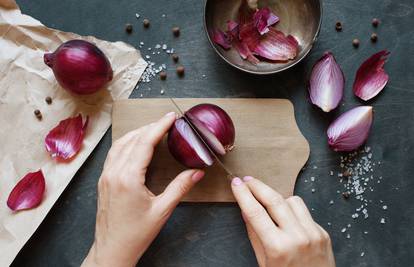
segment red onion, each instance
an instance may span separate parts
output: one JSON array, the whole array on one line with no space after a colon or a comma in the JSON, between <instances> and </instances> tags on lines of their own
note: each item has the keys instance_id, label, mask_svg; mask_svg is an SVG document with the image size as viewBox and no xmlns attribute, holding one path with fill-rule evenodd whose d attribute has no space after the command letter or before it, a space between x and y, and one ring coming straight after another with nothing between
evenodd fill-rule
<instances>
[{"instance_id":1,"label":"red onion","mask_svg":"<svg viewBox=\"0 0 414 267\"><path fill-rule=\"evenodd\" d=\"M45 64L52 68L54 74L59 84L65 89L73 93L82 95L94 93L109 83L113 77L113 72L109 60L105 55L98 47L91 43L83 40L70 40L59 46L55 52L44 54L44 60Z\"/></svg>"},{"instance_id":2,"label":"red onion","mask_svg":"<svg viewBox=\"0 0 414 267\"><path fill-rule=\"evenodd\" d=\"M329 127L327 131L328 139L328 143L331 148L336 151L352 151L358 148L365 142L369 135L370 130L372 125L373 117L372 106L359 106L348 111L344 113L335 120Z\"/></svg>"},{"instance_id":3,"label":"red onion","mask_svg":"<svg viewBox=\"0 0 414 267\"><path fill-rule=\"evenodd\" d=\"M186 112L185 116L191 123L213 151L219 155L224 155L233 148L235 137L235 127L229 115L224 110L217 106L212 104L201 104L193 107ZM212 165L214 160L213 156L205 145L184 118L177 120L170 130L168 138L168 146L171 153L180 163L190 168L200 168Z\"/></svg>"},{"instance_id":4,"label":"red onion","mask_svg":"<svg viewBox=\"0 0 414 267\"><path fill-rule=\"evenodd\" d=\"M355 80L353 86L353 90L356 96L357 96L363 100L366 101L370 100L382 91L386 85L389 79L388 75L383 68L389 54L391 53L386 50L383 50L373 55L364 62L359 68L357 72Z\"/></svg>"},{"instance_id":5,"label":"red onion","mask_svg":"<svg viewBox=\"0 0 414 267\"><path fill-rule=\"evenodd\" d=\"M324 112L328 112L336 108L342 99L345 84L345 80L344 75L339 65L336 61L332 53L326 52L322 58L318 60L314 66L310 77L309 88L310 99L313 104L321 108Z\"/></svg>"}]
</instances>

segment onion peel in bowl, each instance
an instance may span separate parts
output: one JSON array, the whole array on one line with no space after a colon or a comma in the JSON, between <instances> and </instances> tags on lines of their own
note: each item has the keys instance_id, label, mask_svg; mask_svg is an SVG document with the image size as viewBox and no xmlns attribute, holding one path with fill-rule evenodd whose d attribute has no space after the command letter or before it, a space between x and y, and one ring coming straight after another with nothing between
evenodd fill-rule
<instances>
[{"instance_id":1,"label":"onion peel in bowl","mask_svg":"<svg viewBox=\"0 0 414 267\"><path fill-rule=\"evenodd\" d=\"M45 189L45 179L43 174L41 170L37 171L26 174L15 186L12 190L7 200L7 205L11 210L16 211L31 209L37 207L41 202L43 198Z\"/></svg>"},{"instance_id":2,"label":"onion peel in bowl","mask_svg":"<svg viewBox=\"0 0 414 267\"><path fill-rule=\"evenodd\" d=\"M373 110L371 106L359 106L348 111L339 116L334 122L332 122L327 131L328 141L329 146L335 151L352 151L358 148L365 142L369 135L373 120Z\"/></svg>"},{"instance_id":3,"label":"onion peel in bowl","mask_svg":"<svg viewBox=\"0 0 414 267\"><path fill-rule=\"evenodd\" d=\"M391 53L386 50L383 50L373 55L364 62L362 64L357 71L356 76L353 87L354 94L363 100L367 101L371 99L377 95L383 90L387 83L389 79L388 75L383 68L389 54Z\"/></svg>"},{"instance_id":4,"label":"onion peel in bowl","mask_svg":"<svg viewBox=\"0 0 414 267\"><path fill-rule=\"evenodd\" d=\"M53 158L58 158L64 160L68 160L75 156L79 151L82 145L85 133L89 120L89 116L87 116L84 124L83 122L81 114L76 117L70 118L60 121L58 125L49 132L45 139L46 150L50 153Z\"/></svg>"},{"instance_id":5,"label":"onion peel in bowl","mask_svg":"<svg viewBox=\"0 0 414 267\"><path fill-rule=\"evenodd\" d=\"M238 21L227 21L227 32L216 29L211 32L212 41L227 50L232 47L237 50L242 59L246 59L253 64L258 64L260 61L258 57L271 61L280 62L285 62L293 59L297 56L299 49L298 41L291 35L287 35L271 26L279 22L279 18L272 12L270 8L266 7L259 9L251 9L246 1L242 1L238 15Z\"/></svg>"},{"instance_id":6,"label":"onion peel in bowl","mask_svg":"<svg viewBox=\"0 0 414 267\"><path fill-rule=\"evenodd\" d=\"M339 65L336 61L334 56L330 52L326 52L323 57L318 60L313 67L311 74L308 88L311 102L315 105L321 108L324 112L328 112L336 108L339 104L343 97L344 88L345 84L345 80L343 72Z\"/></svg>"},{"instance_id":7,"label":"onion peel in bowl","mask_svg":"<svg viewBox=\"0 0 414 267\"><path fill-rule=\"evenodd\" d=\"M222 48L227 50L231 48L231 43L232 45L231 39L230 39L228 34L218 29L216 29L212 31L212 38L214 42L222 47Z\"/></svg>"},{"instance_id":8,"label":"onion peel in bowl","mask_svg":"<svg viewBox=\"0 0 414 267\"><path fill-rule=\"evenodd\" d=\"M255 54L267 59L274 61L287 61L295 58L298 53L299 44L295 38L291 35L286 36L284 33L273 28L270 28L268 34L261 36L260 40L257 46L253 49L252 49Z\"/></svg>"},{"instance_id":9,"label":"onion peel in bowl","mask_svg":"<svg viewBox=\"0 0 414 267\"><path fill-rule=\"evenodd\" d=\"M253 17L254 23L260 35L262 35L268 32L269 32L269 27L279 22L279 17L274 14L268 7L264 7L264 8L259 9L254 13Z\"/></svg>"}]
</instances>

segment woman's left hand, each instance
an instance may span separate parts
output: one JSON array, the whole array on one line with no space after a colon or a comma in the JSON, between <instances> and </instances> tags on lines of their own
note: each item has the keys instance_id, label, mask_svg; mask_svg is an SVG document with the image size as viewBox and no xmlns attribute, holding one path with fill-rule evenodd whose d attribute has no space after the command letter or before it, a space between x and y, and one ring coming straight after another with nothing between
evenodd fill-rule
<instances>
[{"instance_id":1,"label":"woman's left hand","mask_svg":"<svg viewBox=\"0 0 414 267\"><path fill-rule=\"evenodd\" d=\"M200 170L187 170L179 174L160 195L156 196L145 186L145 178L146 172L152 158L155 147L162 139L176 119L176 114L172 112L166 115L158 121L128 133L113 144L108 154L98 185L98 200L95 235L95 240L87 256L83 262L83 266L134 266L155 238L182 198L205 174Z\"/></svg>"}]
</instances>

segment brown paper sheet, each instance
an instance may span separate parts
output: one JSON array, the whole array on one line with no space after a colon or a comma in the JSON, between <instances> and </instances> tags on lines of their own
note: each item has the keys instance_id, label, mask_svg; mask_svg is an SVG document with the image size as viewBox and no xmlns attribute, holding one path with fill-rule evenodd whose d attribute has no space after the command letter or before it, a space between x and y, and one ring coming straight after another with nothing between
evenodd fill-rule
<instances>
[{"instance_id":1,"label":"brown paper sheet","mask_svg":"<svg viewBox=\"0 0 414 267\"><path fill-rule=\"evenodd\" d=\"M111 111L114 100L128 98L147 65L137 50L122 42L110 42L99 40L93 37L85 37L48 28L33 18L22 14L13 0L0 0L0 144L0 266L8 266L39 225L77 171L85 161L111 124ZM76 97L59 87L51 70L43 63L43 54L47 51L54 51L62 42L77 38L85 39L95 43L105 52L111 62L114 72L114 79L107 88L92 96ZM60 120L78 114L89 115L90 120L81 152L69 163L58 163L49 156L44 147L44 137ZM6 204L9 193L20 178L27 173L41 168L46 178L46 192L42 204L36 209L14 213L9 210ZM42 110L43 119L39 122L32 112L36 109ZM45 103L45 96L51 96L54 101L50 106Z\"/></svg>"}]
</instances>

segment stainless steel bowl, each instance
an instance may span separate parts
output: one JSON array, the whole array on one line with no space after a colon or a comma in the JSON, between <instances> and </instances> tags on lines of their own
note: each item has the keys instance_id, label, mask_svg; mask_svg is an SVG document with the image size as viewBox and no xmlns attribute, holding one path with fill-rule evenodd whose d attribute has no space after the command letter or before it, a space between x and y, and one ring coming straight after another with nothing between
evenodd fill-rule
<instances>
[{"instance_id":1,"label":"stainless steel bowl","mask_svg":"<svg viewBox=\"0 0 414 267\"><path fill-rule=\"evenodd\" d=\"M226 30L226 21L231 20L237 20L238 10L243 0L206 0L204 12L204 27L210 43L219 56L231 65L243 71L256 74L270 74L280 72L293 66L302 60L310 51L317 39L320 30L322 18L322 6L320 0L258 0L259 7L268 7L280 18L280 22L275 27L286 34L292 35L299 41L300 51L296 58L287 62L277 63L262 61L255 66L246 60L243 60L235 49L225 50L212 41L211 30L216 29Z\"/></svg>"}]
</instances>

